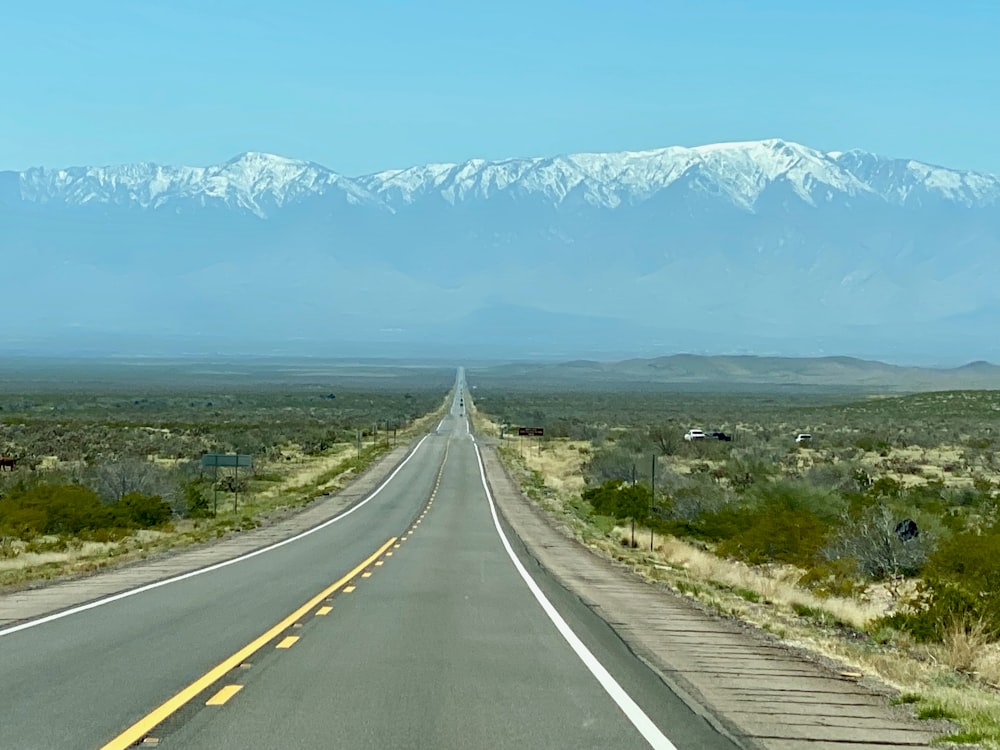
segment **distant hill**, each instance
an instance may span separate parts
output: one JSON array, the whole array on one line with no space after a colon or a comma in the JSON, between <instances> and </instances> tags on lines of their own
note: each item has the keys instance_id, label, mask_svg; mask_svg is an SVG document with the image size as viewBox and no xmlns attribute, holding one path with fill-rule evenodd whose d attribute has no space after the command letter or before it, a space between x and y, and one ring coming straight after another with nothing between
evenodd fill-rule
<instances>
[{"instance_id":1,"label":"distant hill","mask_svg":"<svg viewBox=\"0 0 1000 750\"><path fill-rule=\"evenodd\" d=\"M616 362L581 360L558 363L514 363L468 369L470 382L485 378L496 381L507 381L521 387L585 384L594 387L640 386L644 385L696 387L712 390L720 388L764 386L769 387L812 387L865 389L906 392L934 390L1000 389L1000 367L986 362L977 362L954 368L903 367L880 362L846 357L796 358L744 356L706 356L681 354L648 359L632 359Z\"/></svg>"}]
</instances>

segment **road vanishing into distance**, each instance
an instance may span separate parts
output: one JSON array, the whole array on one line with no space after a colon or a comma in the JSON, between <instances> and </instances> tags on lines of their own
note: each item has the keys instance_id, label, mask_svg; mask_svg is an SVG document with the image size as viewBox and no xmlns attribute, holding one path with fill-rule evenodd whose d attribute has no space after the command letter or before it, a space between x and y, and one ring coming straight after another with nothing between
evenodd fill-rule
<instances>
[{"instance_id":1,"label":"road vanishing into distance","mask_svg":"<svg viewBox=\"0 0 1000 750\"><path fill-rule=\"evenodd\" d=\"M734 744L673 694L595 613L543 571L497 515L463 407L464 377L460 370L450 413L366 501L295 540L237 562L57 618L0 629L0 749L163 747L167 748L563 748L734 748Z\"/></svg>"}]
</instances>

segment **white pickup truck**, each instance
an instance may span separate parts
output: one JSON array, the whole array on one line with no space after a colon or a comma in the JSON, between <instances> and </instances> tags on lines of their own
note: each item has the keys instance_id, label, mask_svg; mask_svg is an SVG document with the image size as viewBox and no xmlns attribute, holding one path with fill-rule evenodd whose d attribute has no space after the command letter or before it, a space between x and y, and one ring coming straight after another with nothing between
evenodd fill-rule
<instances>
[{"instance_id":1,"label":"white pickup truck","mask_svg":"<svg viewBox=\"0 0 1000 750\"><path fill-rule=\"evenodd\" d=\"M702 440L706 439L706 435L703 430L699 429L690 429L684 434L684 439L687 441Z\"/></svg>"}]
</instances>

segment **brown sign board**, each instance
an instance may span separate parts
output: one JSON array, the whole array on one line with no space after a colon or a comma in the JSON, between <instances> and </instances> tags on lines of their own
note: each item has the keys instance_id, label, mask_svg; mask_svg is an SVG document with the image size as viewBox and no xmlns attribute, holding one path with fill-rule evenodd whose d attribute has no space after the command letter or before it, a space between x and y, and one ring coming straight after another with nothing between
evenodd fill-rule
<instances>
[{"instance_id":1,"label":"brown sign board","mask_svg":"<svg viewBox=\"0 0 1000 750\"><path fill-rule=\"evenodd\" d=\"M538 427L518 427L518 436L544 436L544 428Z\"/></svg>"}]
</instances>

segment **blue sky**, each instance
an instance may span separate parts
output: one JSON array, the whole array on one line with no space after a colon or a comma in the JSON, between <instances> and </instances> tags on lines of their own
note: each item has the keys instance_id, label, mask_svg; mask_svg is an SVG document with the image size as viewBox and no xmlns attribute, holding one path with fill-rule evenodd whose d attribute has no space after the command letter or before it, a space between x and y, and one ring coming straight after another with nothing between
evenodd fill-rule
<instances>
[{"instance_id":1,"label":"blue sky","mask_svg":"<svg viewBox=\"0 0 1000 750\"><path fill-rule=\"evenodd\" d=\"M620 150L781 137L825 150L860 148L957 167L1000 172L1000 2L813 2L600 2L549 0L493 2L279 2L179 0L156 2L14 0L5 3L0 48L0 169L148 161L170 164L212 164L250 149L314 160L349 176L423 162Z\"/></svg>"}]
</instances>

